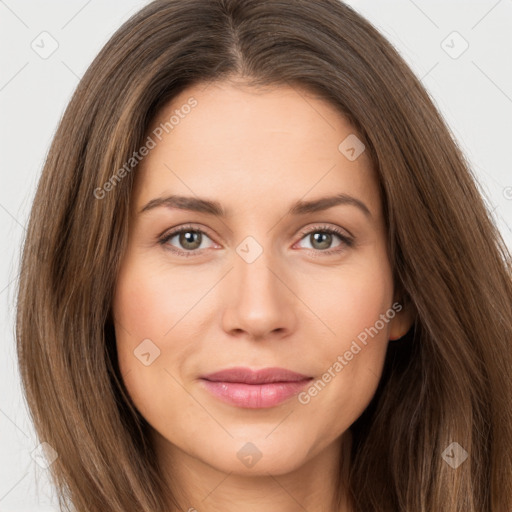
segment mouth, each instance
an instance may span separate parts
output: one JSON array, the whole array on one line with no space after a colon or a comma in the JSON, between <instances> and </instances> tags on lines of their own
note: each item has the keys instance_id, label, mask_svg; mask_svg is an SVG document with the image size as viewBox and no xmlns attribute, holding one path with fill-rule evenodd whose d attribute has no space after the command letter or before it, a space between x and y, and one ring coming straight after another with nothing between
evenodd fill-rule
<instances>
[{"instance_id":1,"label":"mouth","mask_svg":"<svg viewBox=\"0 0 512 512\"><path fill-rule=\"evenodd\" d=\"M245 368L237 367L202 376L200 380L204 388L214 396L222 401L241 408L258 409L274 407L284 402L301 391L314 377L304 375L281 368L267 368L255 371Z\"/></svg>"}]
</instances>

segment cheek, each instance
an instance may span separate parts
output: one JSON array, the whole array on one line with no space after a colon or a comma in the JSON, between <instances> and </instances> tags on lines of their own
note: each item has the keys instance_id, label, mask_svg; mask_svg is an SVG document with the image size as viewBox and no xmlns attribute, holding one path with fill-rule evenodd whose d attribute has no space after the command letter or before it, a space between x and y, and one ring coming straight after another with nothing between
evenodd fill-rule
<instances>
[{"instance_id":1,"label":"cheek","mask_svg":"<svg viewBox=\"0 0 512 512\"><path fill-rule=\"evenodd\" d=\"M377 323L381 314L384 314L391 304L393 290L391 281L385 273L374 272L368 271L353 274L346 284L346 292L340 301L345 308L342 314L345 324L350 325L350 333L351 337L356 337L360 334L365 332ZM387 336L387 322L384 327L379 323L379 334Z\"/></svg>"},{"instance_id":2,"label":"cheek","mask_svg":"<svg viewBox=\"0 0 512 512\"><path fill-rule=\"evenodd\" d=\"M113 309L118 360L121 373L126 386L133 399L137 403L137 396L149 389L151 379L156 379L158 370L161 366L162 350L162 338L172 325L173 312L170 306L167 296L162 295L164 289L156 273L152 271L150 265L141 265L129 258L123 265L119 274L113 304Z\"/></svg>"},{"instance_id":3,"label":"cheek","mask_svg":"<svg viewBox=\"0 0 512 512\"><path fill-rule=\"evenodd\" d=\"M164 390L176 397L184 393L171 376L180 377L180 370L194 348L190 341L190 337L197 322L194 307L207 290L204 277L185 272L177 273L148 258L133 258L125 261L119 273L113 305L117 353L119 366L126 388L136 406L143 415L151 417L161 404L159 391Z\"/></svg>"},{"instance_id":4,"label":"cheek","mask_svg":"<svg viewBox=\"0 0 512 512\"><path fill-rule=\"evenodd\" d=\"M381 375L388 343L389 320L395 315L391 308L393 290L391 272L384 258L375 258L370 262L352 267L345 272L340 271L330 283L329 292L318 298L315 303L316 310L333 332L327 332L324 343L317 345L316 350L311 353L311 359L317 361L320 372L317 376L316 384L309 388L302 402L316 414L321 414L325 407L334 412L330 417L328 429L332 429L333 434L348 420L353 421L364 411L376 391Z\"/></svg>"},{"instance_id":5,"label":"cheek","mask_svg":"<svg viewBox=\"0 0 512 512\"><path fill-rule=\"evenodd\" d=\"M177 275L168 268L162 268L161 264L152 262L149 257L146 261L142 259L126 263L120 272L113 304L115 319L120 328L120 336L118 342L123 350L129 338L132 343L139 342L148 337L159 344L163 339L186 314L198 299L199 293L194 285L195 281L186 277L182 273Z\"/></svg>"},{"instance_id":6,"label":"cheek","mask_svg":"<svg viewBox=\"0 0 512 512\"><path fill-rule=\"evenodd\" d=\"M367 261L361 261L356 265L352 265L348 268L340 268L339 272L330 272L329 278L320 285L315 285L316 293L307 295L312 310L316 312L330 329L326 341L334 348L342 348L348 342L375 324L382 314L388 310L392 302L393 289L391 271L384 257L380 258L377 254ZM386 322L384 328L380 325L383 336L387 336L388 326ZM322 287L325 291L319 294ZM308 293L305 288L303 294Z\"/></svg>"}]
</instances>

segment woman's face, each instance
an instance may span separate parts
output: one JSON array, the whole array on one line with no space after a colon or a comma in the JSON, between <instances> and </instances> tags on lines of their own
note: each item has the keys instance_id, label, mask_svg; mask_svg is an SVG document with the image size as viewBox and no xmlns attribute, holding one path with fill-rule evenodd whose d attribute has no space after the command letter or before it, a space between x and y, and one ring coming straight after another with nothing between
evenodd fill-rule
<instances>
[{"instance_id":1,"label":"woman's face","mask_svg":"<svg viewBox=\"0 0 512 512\"><path fill-rule=\"evenodd\" d=\"M367 153L348 122L328 103L301 90L284 86L264 91L221 83L188 88L161 111L148 132L147 151L136 171L128 248L122 259L113 306L119 364L127 389L136 407L152 427L156 442L168 455L184 454L225 472L278 475L298 468L322 453L333 449L344 433L368 405L379 383L389 337L400 336L409 328L403 311L394 302L392 278L386 248L386 234L376 178Z\"/></svg>"}]
</instances>

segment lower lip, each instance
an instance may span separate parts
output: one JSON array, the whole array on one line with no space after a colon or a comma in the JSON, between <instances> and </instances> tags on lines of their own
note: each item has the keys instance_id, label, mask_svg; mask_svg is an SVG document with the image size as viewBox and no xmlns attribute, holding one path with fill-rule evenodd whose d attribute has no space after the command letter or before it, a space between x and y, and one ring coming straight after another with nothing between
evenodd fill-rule
<instances>
[{"instance_id":1,"label":"lower lip","mask_svg":"<svg viewBox=\"0 0 512 512\"><path fill-rule=\"evenodd\" d=\"M240 407L256 409L273 407L278 405L297 394L309 383L311 379L291 382L283 382L260 384L250 384L226 382L214 382L202 379L204 387L211 393L224 402Z\"/></svg>"}]
</instances>

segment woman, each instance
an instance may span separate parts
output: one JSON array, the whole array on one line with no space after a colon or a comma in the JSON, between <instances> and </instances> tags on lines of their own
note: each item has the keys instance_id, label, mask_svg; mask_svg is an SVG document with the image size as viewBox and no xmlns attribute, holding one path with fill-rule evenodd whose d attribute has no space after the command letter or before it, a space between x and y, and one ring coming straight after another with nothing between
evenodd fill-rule
<instances>
[{"instance_id":1,"label":"woman","mask_svg":"<svg viewBox=\"0 0 512 512\"><path fill-rule=\"evenodd\" d=\"M124 510L366 511L507 511L512 507L512 293L510 256L480 196L466 162L424 89L397 53L369 23L339 1L156 0L123 25L102 50L82 80L64 116L49 153L32 210L22 264L17 325L20 371L38 435L59 453L50 466L64 509L68 504L81 512Z\"/></svg>"}]
</instances>

